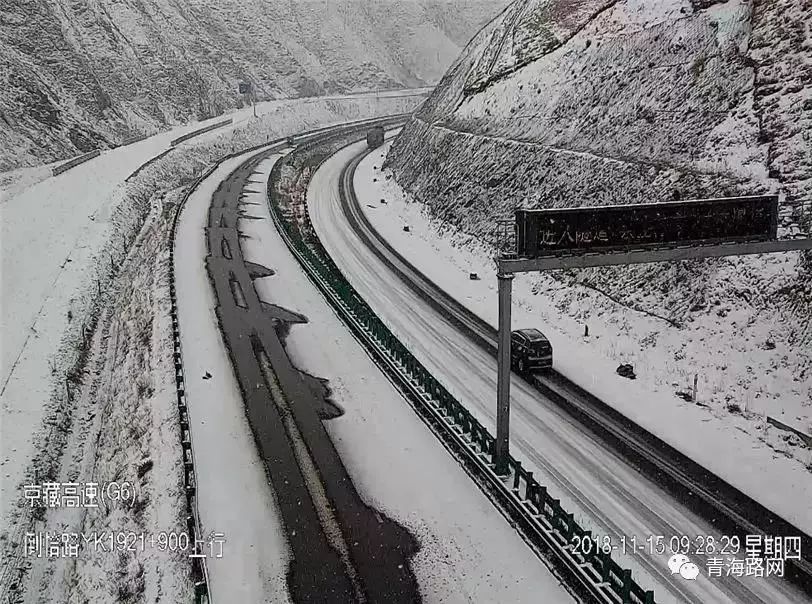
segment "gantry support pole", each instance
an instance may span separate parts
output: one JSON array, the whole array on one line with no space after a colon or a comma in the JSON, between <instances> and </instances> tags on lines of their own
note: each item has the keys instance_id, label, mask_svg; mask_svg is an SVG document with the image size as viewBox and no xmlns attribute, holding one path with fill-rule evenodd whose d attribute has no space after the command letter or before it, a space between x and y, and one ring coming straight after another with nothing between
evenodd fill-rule
<instances>
[{"instance_id":1,"label":"gantry support pole","mask_svg":"<svg viewBox=\"0 0 812 604\"><path fill-rule=\"evenodd\" d=\"M513 274L500 271L497 275L498 283L498 329L497 354L498 369L497 380L497 409L496 438L493 461L496 473L500 475L507 475L509 471L508 463L509 449L509 434L511 359L511 299Z\"/></svg>"}]
</instances>

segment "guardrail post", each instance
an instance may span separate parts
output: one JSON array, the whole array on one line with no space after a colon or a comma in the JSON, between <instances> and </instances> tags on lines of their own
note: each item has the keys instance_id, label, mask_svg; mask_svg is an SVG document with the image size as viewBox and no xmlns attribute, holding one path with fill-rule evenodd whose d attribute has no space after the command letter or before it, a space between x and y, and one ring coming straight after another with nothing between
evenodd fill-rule
<instances>
[{"instance_id":1,"label":"guardrail post","mask_svg":"<svg viewBox=\"0 0 812 604\"><path fill-rule=\"evenodd\" d=\"M601 576L602 582L607 583L610 581L611 569L610 562L611 564L611 559L610 555L602 551L599 556L601 563Z\"/></svg>"},{"instance_id":2,"label":"guardrail post","mask_svg":"<svg viewBox=\"0 0 812 604\"><path fill-rule=\"evenodd\" d=\"M498 364L497 387L497 415L496 438L494 450L494 462L496 475L508 475L509 439L510 387L511 299L513 274L500 271L497 275L498 283L498 339L497 360Z\"/></svg>"},{"instance_id":3,"label":"guardrail post","mask_svg":"<svg viewBox=\"0 0 812 604\"><path fill-rule=\"evenodd\" d=\"M622 569L623 584L621 590L621 597L624 604L631 602L631 598L630 597L632 584L631 569Z\"/></svg>"},{"instance_id":4,"label":"guardrail post","mask_svg":"<svg viewBox=\"0 0 812 604\"><path fill-rule=\"evenodd\" d=\"M520 461L516 460L515 464L514 475L514 481L513 488L514 492L518 493L519 491L520 480L522 471L522 466Z\"/></svg>"},{"instance_id":5,"label":"guardrail post","mask_svg":"<svg viewBox=\"0 0 812 604\"><path fill-rule=\"evenodd\" d=\"M582 530L580 534L574 533L575 534L585 541L587 540L592 541L592 545L589 548L583 547L580 553L585 561L589 561L595 554L598 547L597 543L592 538L592 530ZM568 543L573 543L572 533L568 539Z\"/></svg>"},{"instance_id":6,"label":"guardrail post","mask_svg":"<svg viewBox=\"0 0 812 604\"><path fill-rule=\"evenodd\" d=\"M549 502L552 512L552 516L550 522L554 530L561 533L561 529L563 509L561 508L559 499L551 498Z\"/></svg>"},{"instance_id":7,"label":"guardrail post","mask_svg":"<svg viewBox=\"0 0 812 604\"><path fill-rule=\"evenodd\" d=\"M462 408L461 424L464 434L470 435L471 431L471 422L472 418L470 414L466 408Z\"/></svg>"},{"instance_id":8,"label":"guardrail post","mask_svg":"<svg viewBox=\"0 0 812 604\"><path fill-rule=\"evenodd\" d=\"M563 515L566 520L566 524L565 537L568 543L572 541L573 534L574 514L572 513L564 513Z\"/></svg>"},{"instance_id":9,"label":"guardrail post","mask_svg":"<svg viewBox=\"0 0 812 604\"><path fill-rule=\"evenodd\" d=\"M527 471L525 477L525 500L528 500L532 502L533 491L535 483L532 471Z\"/></svg>"}]
</instances>

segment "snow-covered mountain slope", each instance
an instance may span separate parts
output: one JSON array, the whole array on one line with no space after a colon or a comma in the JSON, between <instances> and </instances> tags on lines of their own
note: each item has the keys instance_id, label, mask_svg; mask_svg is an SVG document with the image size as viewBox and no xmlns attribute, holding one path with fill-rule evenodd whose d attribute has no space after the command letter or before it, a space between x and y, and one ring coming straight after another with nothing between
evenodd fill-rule
<instances>
[{"instance_id":1,"label":"snow-covered mountain slope","mask_svg":"<svg viewBox=\"0 0 812 604\"><path fill-rule=\"evenodd\" d=\"M799 215L804 202L809 221L812 197L812 1L802 0L518 0L477 34L394 144L386 160L399 183L443 223L454 225L480 241L493 240L496 218L509 218L514 208L617 204L669 200L676 189L683 199L767 192L780 194L782 237L808 225ZM539 295L552 298L563 314L615 326L614 358L649 365L653 343L658 342L669 363L651 369L647 377L669 390L684 388L695 372L716 386L705 402L752 407L744 397L767 402L759 409L812 423L812 262L809 254L790 254L586 270L537 277ZM636 332L621 318L631 309L662 324L656 333ZM573 302L588 293L592 307Z\"/></svg>"},{"instance_id":2,"label":"snow-covered mountain slope","mask_svg":"<svg viewBox=\"0 0 812 604\"><path fill-rule=\"evenodd\" d=\"M399 139L390 158L404 179L423 185L413 167L445 169L450 176L456 165L469 165L471 174L483 174L481 161L495 160L483 183L488 195L502 200L489 206L500 211L513 207L520 196L532 205L563 205L621 203L668 198L677 187L685 197L738 191L784 191L791 203L807 196L812 188L812 148L807 137L812 124L811 3L807 0L700 2L696 0L519 0L486 27L465 50L407 132ZM469 137L458 133L476 135L477 167L451 153L451 144L470 145ZM410 158L411 153L432 141L443 156ZM512 161L502 161L503 154L485 153L486 146L507 151ZM435 203L447 206L443 197Z\"/></svg>"},{"instance_id":3,"label":"snow-covered mountain slope","mask_svg":"<svg viewBox=\"0 0 812 604\"><path fill-rule=\"evenodd\" d=\"M244 102L236 88L240 80L252 81L258 98L274 98L435 83L474 32L506 4L506 0L184 0L33 0L3 3L0 24L0 170L46 162L113 145L142 132L152 133L162 126L215 115Z\"/></svg>"}]
</instances>

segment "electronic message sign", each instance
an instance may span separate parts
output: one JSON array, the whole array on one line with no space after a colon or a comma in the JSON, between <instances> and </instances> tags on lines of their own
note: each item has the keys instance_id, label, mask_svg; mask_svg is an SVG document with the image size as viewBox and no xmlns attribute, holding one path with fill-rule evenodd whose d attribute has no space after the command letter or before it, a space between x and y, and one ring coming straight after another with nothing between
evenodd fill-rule
<instances>
[{"instance_id":1,"label":"electronic message sign","mask_svg":"<svg viewBox=\"0 0 812 604\"><path fill-rule=\"evenodd\" d=\"M526 258L559 253L571 253L695 243L775 240L777 232L778 197L773 195L712 199L689 200L635 205L523 210L516 210L516 230L517 256Z\"/></svg>"}]
</instances>

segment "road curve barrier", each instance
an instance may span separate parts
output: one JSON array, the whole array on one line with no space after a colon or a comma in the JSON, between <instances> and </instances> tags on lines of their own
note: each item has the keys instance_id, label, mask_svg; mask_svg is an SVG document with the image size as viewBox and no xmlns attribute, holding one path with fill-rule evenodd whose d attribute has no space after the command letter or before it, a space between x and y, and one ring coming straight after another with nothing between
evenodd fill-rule
<instances>
[{"instance_id":1,"label":"road curve barrier","mask_svg":"<svg viewBox=\"0 0 812 604\"><path fill-rule=\"evenodd\" d=\"M623 568L613 560L611 553L598 548L572 548L575 541L583 543L592 539L591 532L582 528L569 512L512 455L509 460L509 477L497 476L493 463L495 439L469 411L446 390L386 326L348 282L322 246L312 228L306 225L306 235L289 218L274 184L280 176L282 164L281 160L272 169L268 191L271 215L279 233L310 279L378 365L399 388L420 416L455 454L463 467L482 489L515 523L520 533L538 551L553 555L545 556L559 573L564 575L570 588L589 602L632 604L655 604L654 593L641 587L632 577L631 571Z\"/></svg>"},{"instance_id":2,"label":"road curve barrier","mask_svg":"<svg viewBox=\"0 0 812 604\"><path fill-rule=\"evenodd\" d=\"M121 141L120 146L125 146L139 142L146 139L149 135L145 133L129 136Z\"/></svg>"},{"instance_id":3,"label":"road curve barrier","mask_svg":"<svg viewBox=\"0 0 812 604\"><path fill-rule=\"evenodd\" d=\"M233 123L233 118L229 118L189 132L171 141L169 146L174 146L185 141L213 130Z\"/></svg>"},{"instance_id":4,"label":"road curve barrier","mask_svg":"<svg viewBox=\"0 0 812 604\"><path fill-rule=\"evenodd\" d=\"M52 176L55 176L64 172L76 166L100 155L101 151L99 149L83 154L52 168Z\"/></svg>"}]
</instances>

